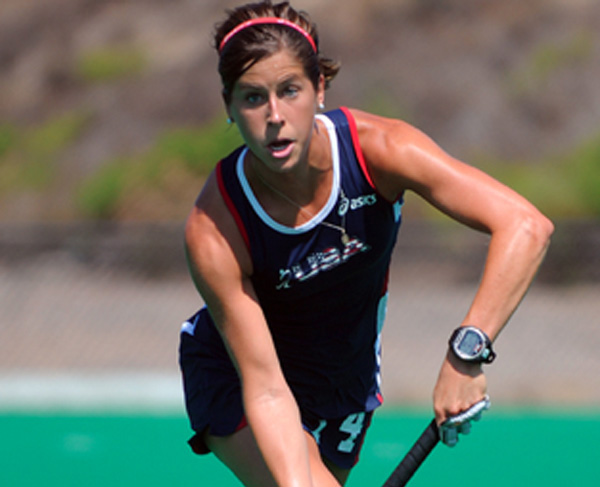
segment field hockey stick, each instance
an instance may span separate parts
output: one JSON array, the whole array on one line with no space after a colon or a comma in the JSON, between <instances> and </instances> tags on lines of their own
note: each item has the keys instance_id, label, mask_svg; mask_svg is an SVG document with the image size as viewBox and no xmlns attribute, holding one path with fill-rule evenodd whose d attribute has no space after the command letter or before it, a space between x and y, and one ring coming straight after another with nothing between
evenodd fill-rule
<instances>
[{"instance_id":1,"label":"field hockey stick","mask_svg":"<svg viewBox=\"0 0 600 487\"><path fill-rule=\"evenodd\" d=\"M472 420L478 420L482 412L490 407L489 397L486 396L483 400L474 405L466 411L448 419L438 428L435 418L433 419L389 477L382 487L404 487L440 440L440 429L443 435L447 435L450 431L450 441L444 441L451 446L456 445L458 432L462 428L462 432L467 433L469 428L465 426ZM448 436L444 439L448 440Z\"/></svg>"},{"instance_id":2,"label":"field hockey stick","mask_svg":"<svg viewBox=\"0 0 600 487\"><path fill-rule=\"evenodd\" d=\"M439 431L435 419L431 422L392 473L382 487L404 487L407 483L439 441Z\"/></svg>"}]
</instances>

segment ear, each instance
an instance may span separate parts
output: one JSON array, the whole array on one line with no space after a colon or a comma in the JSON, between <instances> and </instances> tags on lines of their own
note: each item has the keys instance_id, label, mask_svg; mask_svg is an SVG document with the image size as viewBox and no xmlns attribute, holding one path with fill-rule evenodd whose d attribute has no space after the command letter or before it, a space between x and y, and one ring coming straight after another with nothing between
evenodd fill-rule
<instances>
[{"instance_id":1,"label":"ear","mask_svg":"<svg viewBox=\"0 0 600 487\"><path fill-rule=\"evenodd\" d=\"M325 99L325 78L323 74L322 73L319 77L318 85L317 90L317 101L318 105L324 105Z\"/></svg>"},{"instance_id":2,"label":"ear","mask_svg":"<svg viewBox=\"0 0 600 487\"><path fill-rule=\"evenodd\" d=\"M230 126L233 122L234 123L231 113L230 107L229 107L226 103L224 107L227 115L227 122Z\"/></svg>"},{"instance_id":3,"label":"ear","mask_svg":"<svg viewBox=\"0 0 600 487\"><path fill-rule=\"evenodd\" d=\"M228 119L231 119L231 114L230 110L228 97L224 88L221 92L223 102L224 106Z\"/></svg>"}]
</instances>

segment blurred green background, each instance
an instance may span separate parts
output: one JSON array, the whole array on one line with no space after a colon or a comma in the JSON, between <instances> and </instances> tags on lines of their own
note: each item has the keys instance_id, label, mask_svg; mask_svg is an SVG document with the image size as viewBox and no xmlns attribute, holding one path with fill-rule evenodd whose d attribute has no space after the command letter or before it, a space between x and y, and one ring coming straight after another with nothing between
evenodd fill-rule
<instances>
[{"instance_id":1,"label":"blurred green background","mask_svg":"<svg viewBox=\"0 0 600 487\"><path fill-rule=\"evenodd\" d=\"M189 432L183 409L177 366L179 325L202 304L187 275L182 246L182 225L209 171L241 141L236 129L226 124L210 33L225 9L239 3L227 0L117 1L95 0L3 0L0 6L0 420L1 441L0 485L152 485L169 484L236 485L231 477L213 458L194 458L185 445ZM525 195L557 224L550 251L533 288L496 344L500 358L487 373L494 407L457 449L438 448L414 480L414 485L507 485L563 485L574 480L591 486L600 473L593 441L600 429L600 301L600 4L592 0L504 0L344 0L298 0L294 6L308 10L319 26L322 50L343 64L326 97L327 109L345 105L409 121L425 131L451 154L486 171ZM349 486L380 484L428 421L431 391L449 332L465 313L476 286L484 256L486 238L456 225L409 194L392 273L388 320L384 334L384 407L371 428L361 462Z\"/></svg>"}]
</instances>

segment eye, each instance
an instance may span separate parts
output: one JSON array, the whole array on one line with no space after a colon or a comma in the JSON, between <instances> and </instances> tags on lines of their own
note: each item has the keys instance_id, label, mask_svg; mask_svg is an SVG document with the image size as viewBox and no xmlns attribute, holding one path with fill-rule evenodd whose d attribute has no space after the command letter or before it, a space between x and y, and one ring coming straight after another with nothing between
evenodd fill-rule
<instances>
[{"instance_id":1,"label":"eye","mask_svg":"<svg viewBox=\"0 0 600 487\"><path fill-rule=\"evenodd\" d=\"M287 97L288 98L294 98L298 95L300 90L297 86L293 85L289 85L284 88L282 92L283 96Z\"/></svg>"},{"instance_id":2,"label":"eye","mask_svg":"<svg viewBox=\"0 0 600 487\"><path fill-rule=\"evenodd\" d=\"M253 105L257 105L261 104L264 100L264 99L263 95L257 92L250 92L245 95L245 100L248 104Z\"/></svg>"}]
</instances>

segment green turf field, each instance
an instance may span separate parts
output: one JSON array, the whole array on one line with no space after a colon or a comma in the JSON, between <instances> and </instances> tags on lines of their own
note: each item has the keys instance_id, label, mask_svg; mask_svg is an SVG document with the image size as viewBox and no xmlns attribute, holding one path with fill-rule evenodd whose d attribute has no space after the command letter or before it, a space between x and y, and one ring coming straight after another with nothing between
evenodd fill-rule
<instances>
[{"instance_id":1,"label":"green turf field","mask_svg":"<svg viewBox=\"0 0 600 487\"><path fill-rule=\"evenodd\" d=\"M238 485L234 478L211 456L199 457L192 454L185 443L189 433L187 421L183 415L140 414L2 413L0 417L0 487L23 487L166 486L173 487L194 485L225 487ZM410 483L410 487L443 485L447 487L487 486L579 486L598 485L600 477L600 412L569 413L544 411L504 410L497 408L485 414L482 421L475 424L471 436L462 438L456 448L437 447ZM427 413L384 408L377 414L367 437L360 462L350 478L348 487L379 486L428 422Z\"/></svg>"}]
</instances>

